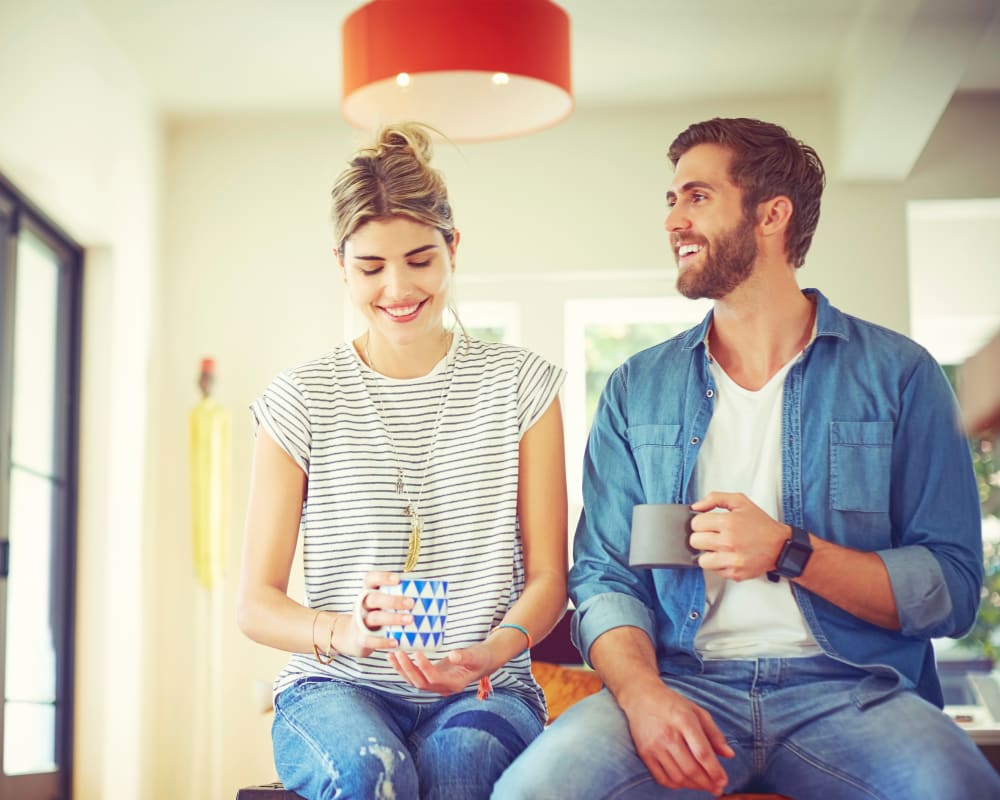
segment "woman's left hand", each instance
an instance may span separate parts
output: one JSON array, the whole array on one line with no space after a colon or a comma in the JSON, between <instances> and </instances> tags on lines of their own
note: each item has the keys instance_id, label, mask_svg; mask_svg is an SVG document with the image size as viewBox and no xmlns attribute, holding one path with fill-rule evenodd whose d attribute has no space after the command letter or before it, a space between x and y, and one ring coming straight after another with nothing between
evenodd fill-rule
<instances>
[{"instance_id":1,"label":"woman's left hand","mask_svg":"<svg viewBox=\"0 0 1000 800\"><path fill-rule=\"evenodd\" d=\"M390 651L387 658L399 674L414 687L446 696L462 691L471 683L487 673L490 661L489 648L484 644L477 644L470 647L453 651L436 663L430 661L425 654L419 651L411 653L400 651Z\"/></svg>"}]
</instances>

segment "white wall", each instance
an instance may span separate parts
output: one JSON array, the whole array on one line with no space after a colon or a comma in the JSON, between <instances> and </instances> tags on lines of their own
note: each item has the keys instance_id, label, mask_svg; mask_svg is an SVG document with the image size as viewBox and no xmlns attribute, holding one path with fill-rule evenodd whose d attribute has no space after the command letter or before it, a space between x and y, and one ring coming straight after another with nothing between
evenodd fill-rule
<instances>
[{"instance_id":1,"label":"white wall","mask_svg":"<svg viewBox=\"0 0 1000 800\"><path fill-rule=\"evenodd\" d=\"M152 668L162 718L173 722L152 734L157 760L149 774L156 797L213 798L234 796L237 786L271 779L273 771L268 723L258 710L257 680L269 683L284 660L282 655L251 644L236 630L234 600L252 446L248 404L278 370L316 355L340 340L342 325L340 283L332 268L332 241L326 221L330 178L356 143L353 132L332 116L321 118L246 118L175 125L167 133L163 238L164 266L159 294L163 319L156 346L159 387L151 416L156 419L157 461L151 468L150 485L156 487L157 513L151 523L151 537L159 543L157 571L150 576L149 592L160 599L154 624L162 643ZM206 592L194 582L191 558L187 472L187 412L198 399L197 377L201 357L216 357L218 376L213 396L232 413L233 507L227 575L220 585L221 615L206 627L202 615L213 612ZM221 778L198 757L206 722L201 706L214 700L213 693L222 692L222 726L207 720L222 760ZM221 637L220 682L204 695L188 695L191 685L206 669L207 641Z\"/></svg>"},{"instance_id":2,"label":"white wall","mask_svg":"<svg viewBox=\"0 0 1000 800\"><path fill-rule=\"evenodd\" d=\"M906 185L907 197L912 335L944 363L959 364L975 353L1000 330L1000 193L995 188L1000 170L997 133L1000 128L1000 105L995 94L971 93L956 99L922 155ZM960 152L962 162L979 169L956 172L947 169Z\"/></svg>"},{"instance_id":3,"label":"white wall","mask_svg":"<svg viewBox=\"0 0 1000 800\"><path fill-rule=\"evenodd\" d=\"M159 124L145 93L129 67L78 3L55 0L35 0L31 3L0 3L0 170L85 248L84 319L79 504L74 797L84 800L130 800L144 796L145 731L151 720L146 702L147 620L151 604L142 581L149 550L144 519L149 351L155 320L151 288L155 272L160 152Z\"/></svg>"}]
</instances>

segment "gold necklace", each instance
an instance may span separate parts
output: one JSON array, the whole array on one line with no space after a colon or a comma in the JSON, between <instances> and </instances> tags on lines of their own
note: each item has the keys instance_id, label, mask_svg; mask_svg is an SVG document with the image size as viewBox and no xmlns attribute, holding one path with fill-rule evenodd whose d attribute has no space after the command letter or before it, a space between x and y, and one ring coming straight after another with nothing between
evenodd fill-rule
<instances>
[{"instance_id":1,"label":"gold necklace","mask_svg":"<svg viewBox=\"0 0 1000 800\"><path fill-rule=\"evenodd\" d=\"M419 558L423 528L423 520L419 513L419 505L422 499L427 475L432 458L445 407L450 391L455 370L454 364L448 364L445 368L450 370L448 379L439 396L435 422L430 443L423 467L420 485L416 501L412 500L410 491L406 484L396 444L388 424L388 419L382 402L381 393L376 378L373 382L374 392L368 391L375 401L380 420L390 443L396 467L396 476L395 489L397 494L405 497L407 501L403 513L410 518L410 531L406 558L403 568L403 572L410 572L415 568ZM370 329L366 334L363 348L365 357L372 372L376 371L369 349Z\"/></svg>"}]
</instances>

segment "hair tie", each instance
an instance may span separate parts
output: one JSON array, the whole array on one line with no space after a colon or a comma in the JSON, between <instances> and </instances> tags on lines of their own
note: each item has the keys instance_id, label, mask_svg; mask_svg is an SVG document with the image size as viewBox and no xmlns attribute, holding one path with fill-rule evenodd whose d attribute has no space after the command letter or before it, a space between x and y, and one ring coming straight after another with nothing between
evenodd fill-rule
<instances>
[{"instance_id":1,"label":"hair tie","mask_svg":"<svg viewBox=\"0 0 1000 800\"><path fill-rule=\"evenodd\" d=\"M498 625L492 629L491 633L504 628L514 629L520 631L525 637L527 641L527 645L526 649L531 649L533 643L532 638L527 629L520 625L512 623L503 623Z\"/></svg>"},{"instance_id":2,"label":"hair tie","mask_svg":"<svg viewBox=\"0 0 1000 800\"><path fill-rule=\"evenodd\" d=\"M493 688L489 676L485 675L479 679L477 694L477 699L484 700L493 694ZM504 628L514 629L522 633L525 637L527 641L527 651L532 647L532 638L527 629L520 625L512 623L503 623L494 627L491 631L491 633Z\"/></svg>"}]
</instances>

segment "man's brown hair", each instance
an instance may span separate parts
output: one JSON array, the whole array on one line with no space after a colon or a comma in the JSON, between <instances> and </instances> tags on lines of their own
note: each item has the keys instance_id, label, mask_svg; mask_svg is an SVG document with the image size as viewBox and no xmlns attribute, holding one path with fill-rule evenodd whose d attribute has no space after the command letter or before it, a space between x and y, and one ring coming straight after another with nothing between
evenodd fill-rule
<instances>
[{"instance_id":1,"label":"man's brown hair","mask_svg":"<svg viewBox=\"0 0 1000 800\"><path fill-rule=\"evenodd\" d=\"M785 248L789 259L795 267L802 267L819 220L821 195L825 184L825 172L821 161L814 149L791 136L787 130L777 125L747 118L716 118L690 126L675 138L668 150L668 156L674 167L686 151L700 144L717 144L731 151L730 178L742 191L744 213L754 221L758 204L777 196L788 196L794 209L786 232Z\"/></svg>"}]
</instances>

